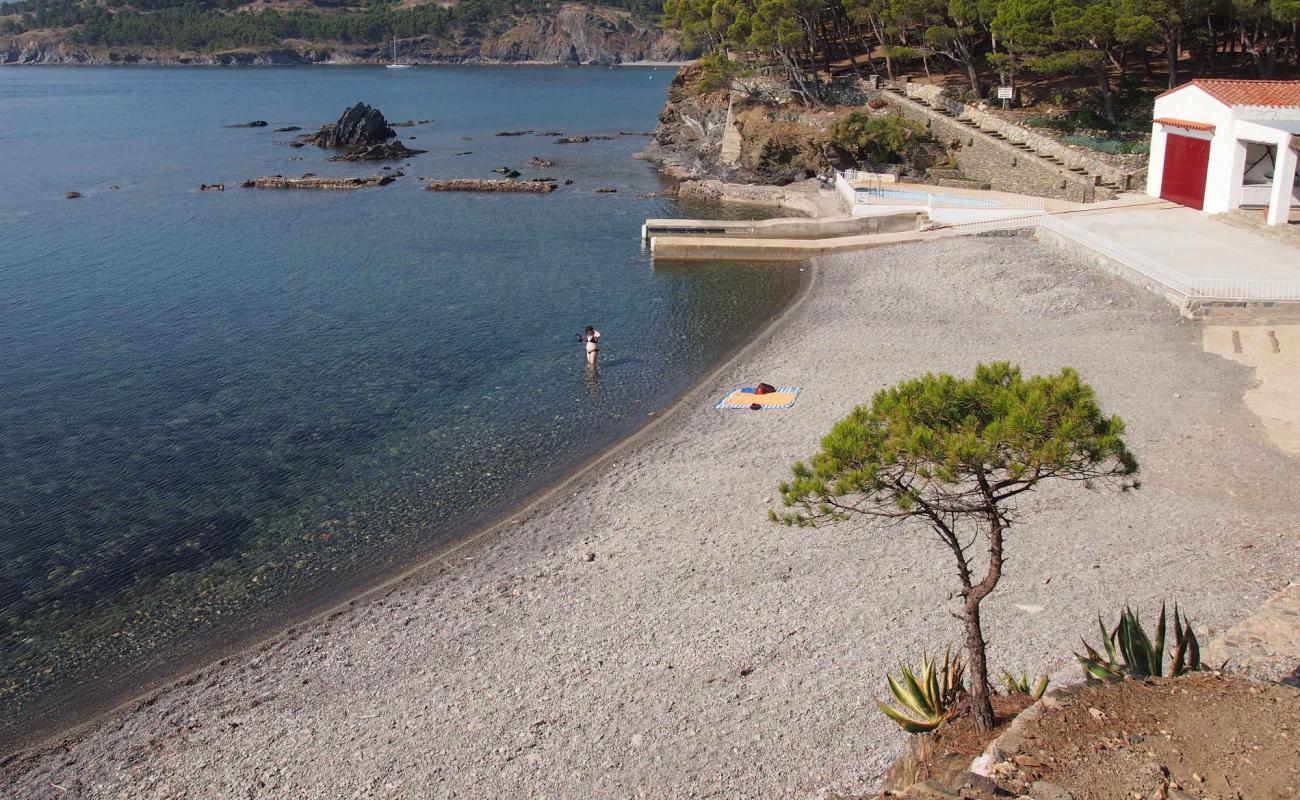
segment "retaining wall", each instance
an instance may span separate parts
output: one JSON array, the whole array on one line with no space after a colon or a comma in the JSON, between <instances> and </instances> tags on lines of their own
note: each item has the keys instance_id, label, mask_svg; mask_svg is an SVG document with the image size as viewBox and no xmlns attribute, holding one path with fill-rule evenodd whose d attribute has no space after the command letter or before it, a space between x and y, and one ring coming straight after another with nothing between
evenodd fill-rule
<instances>
[{"instance_id":1,"label":"retaining wall","mask_svg":"<svg viewBox=\"0 0 1300 800\"><path fill-rule=\"evenodd\" d=\"M882 91L879 96L900 111L904 117L923 123L939 141L947 145L958 143L955 155L963 175L988 184L995 190L1082 202L1092 202L1114 196L1108 191L1099 192L1094 178L1085 177L1020 150L1005 141L971 128L916 101L888 91Z\"/></svg>"},{"instance_id":2,"label":"retaining wall","mask_svg":"<svg viewBox=\"0 0 1300 800\"><path fill-rule=\"evenodd\" d=\"M957 116L964 116L987 130L997 131L1011 140L1025 143L1040 153L1060 158L1067 167L1079 167L1102 177L1105 182L1114 184L1121 190L1142 190L1145 186L1145 171L1131 172L1091 154L1071 147L1053 138L1007 121L994 114L943 95L943 86L916 84L909 82L902 85L908 97L919 98L933 106L941 106Z\"/></svg>"}]
</instances>

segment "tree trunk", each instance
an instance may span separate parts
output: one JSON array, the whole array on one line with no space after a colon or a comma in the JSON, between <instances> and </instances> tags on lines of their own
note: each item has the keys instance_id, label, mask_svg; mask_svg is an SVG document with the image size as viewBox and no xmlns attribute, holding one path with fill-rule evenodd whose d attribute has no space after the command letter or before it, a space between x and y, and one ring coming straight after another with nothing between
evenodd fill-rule
<instances>
[{"instance_id":1,"label":"tree trunk","mask_svg":"<svg viewBox=\"0 0 1300 800\"><path fill-rule=\"evenodd\" d=\"M969 58L965 64L968 77L973 92L974 102L979 102L981 98L981 87L977 71L976 71L973 58Z\"/></svg>"},{"instance_id":2,"label":"tree trunk","mask_svg":"<svg viewBox=\"0 0 1300 800\"><path fill-rule=\"evenodd\" d=\"M969 686L970 708L973 721L977 730L989 731L993 729L995 722L989 686L985 642L982 631L979 602L968 599L964 605L964 620L966 632L966 647L969 660Z\"/></svg>"},{"instance_id":3,"label":"tree trunk","mask_svg":"<svg viewBox=\"0 0 1300 800\"><path fill-rule=\"evenodd\" d=\"M1166 32L1165 39L1168 67L1168 71L1167 88L1172 89L1178 85L1178 60L1180 49L1180 37L1175 32Z\"/></svg>"},{"instance_id":4,"label":"tree trunk","mask_svg":"<svg viewBox=\"0 0 1300 800\"><path fill-rule=\"evenodd\" d=\"M1112 123L1116 122L1114 97L1108 73L1103 64L1097 71L1099 79L1099 87L1101 91L1104 115Z\"/></svg>"}]
</instances>

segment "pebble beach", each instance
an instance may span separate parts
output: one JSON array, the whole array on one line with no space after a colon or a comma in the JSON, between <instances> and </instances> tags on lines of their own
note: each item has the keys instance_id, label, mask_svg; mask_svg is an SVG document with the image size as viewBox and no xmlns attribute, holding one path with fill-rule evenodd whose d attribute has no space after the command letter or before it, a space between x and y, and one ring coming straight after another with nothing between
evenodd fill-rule
<instances>
[{"instance_id":1,"label":"pebble beach","mask_svg":"<svg viewBox=\"0 0 1300 800\"><path fill-rule=\"evenodd\" d=\"M397 582L183 679L62 740L36 745L0 763L0 795L9 798L813 798L823 791L870 791L899 751L906 735L876 710L887 670L960 641L949 556L924 530L857 521L808 530L779 527L766 518L792 461L808 457L831 425L882 387L928 371L968 375L979 361L1012 360L1030 374L1077 368L1105 409L1126 419L1128 444L1142 466L1142 489L1125 495L1049 486L1023 501L1002 583L984 605L992 667L1078 679L1071 651L1126 602L1155 617L1161 601L1178 601L1206 642L1248 614L1300 571L1298 465L1272 443L1242 396L1256 383L1255 370L1201 350L1201 324L1182 319L1166 301L1021 234L899 245L811 263L808 293L756 342L658 421L541 501L480 538L443 553ZM803 389L789 410L721 411L712 406L731 389L760 381Z\"/></svg>"}]
</instances>

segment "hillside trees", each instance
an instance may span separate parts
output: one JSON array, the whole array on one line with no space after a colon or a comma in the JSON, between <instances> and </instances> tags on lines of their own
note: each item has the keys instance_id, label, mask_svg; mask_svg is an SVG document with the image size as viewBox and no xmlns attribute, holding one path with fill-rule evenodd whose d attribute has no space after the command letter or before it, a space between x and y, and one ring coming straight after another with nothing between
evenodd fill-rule
<instances>
[{"instance_id":1,"label":"hillside trees","mask_svg":"<svg viewBox=\"0 0 1300 800\"><path fill-rule=\"evenodd\" d=\"M981 96L981 87L978 71L980 53L995 7L993 3L976 0L948 0L943 18L925 30L925 41L927 45L950 59L965 72L975 97Z\"/></svg>"}]
</instances>

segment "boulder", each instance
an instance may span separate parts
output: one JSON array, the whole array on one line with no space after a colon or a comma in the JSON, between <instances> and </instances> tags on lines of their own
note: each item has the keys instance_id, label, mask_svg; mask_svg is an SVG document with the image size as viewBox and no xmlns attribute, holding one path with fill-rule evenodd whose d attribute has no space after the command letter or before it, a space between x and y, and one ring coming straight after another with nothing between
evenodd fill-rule
<instances>
[{"instance_id":1,"label":"boulder","mask_svg":"<svg viewBox=\"0 0 1300 800\"><path fill-rule=\"evenodd\" d=\"M530 158L528 162L530 166L541 168L548 168L556 166L555 162L539 157L533 156L535 157Z\"/></svg>"},{"instance_id":2,"label":"boulder","mask_svg":"<svg viewBox=\"0 0 1300 800\"><path fill-rule=\"evenodd\" d=\"M237 128L260 128L268 126L268 122L264 120L254 120L246 123L234 124L228 127Z\"/></svg>"}]
</instances>

